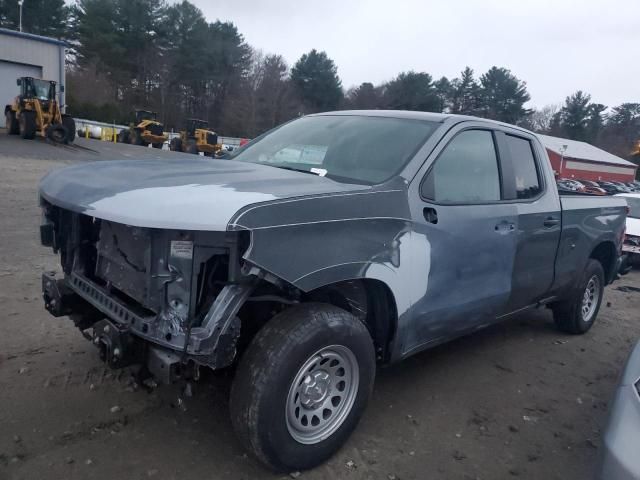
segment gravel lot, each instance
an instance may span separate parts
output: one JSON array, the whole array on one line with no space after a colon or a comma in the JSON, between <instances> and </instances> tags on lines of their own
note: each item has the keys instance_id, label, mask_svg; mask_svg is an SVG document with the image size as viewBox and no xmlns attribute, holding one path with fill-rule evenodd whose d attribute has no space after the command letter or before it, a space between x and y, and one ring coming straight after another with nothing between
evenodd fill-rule
<instances>
[{"instance_id":1,"label":"gravel lot","mask_svg":"<svg viewBox=\"0 0 640 480\"><path fill-rule=\"evenodd\" d=\"M233 372L221 372L204 376L191 397L181 398L181 387L160 387L150 391L132 386L129 371L109 371L101 363L94 349L66 319L54 319L44 310L41 299L40 272L57 268L57 257L38 244L37 182L46 172L75 162L113 158L170 157L176 153L79 139L76 147L57 147L41 141L26 141L0 133L0 479L93 479L290 478L270 474L242 451L230 428L227 398ZM300 475L302 479L579 479L590 478L595 463L607 410L619 372L633 343L640 337L638 314L640 296L638 292L618 290L622 285L640 289L640 273L633 272L608 288L598 322L587 335L578 337L561 334L554 329L549 311L538 310L414 357L401 364L379 371L374 394L361 424L345 447L328 464Z\"/></svg>"}]
</instances>

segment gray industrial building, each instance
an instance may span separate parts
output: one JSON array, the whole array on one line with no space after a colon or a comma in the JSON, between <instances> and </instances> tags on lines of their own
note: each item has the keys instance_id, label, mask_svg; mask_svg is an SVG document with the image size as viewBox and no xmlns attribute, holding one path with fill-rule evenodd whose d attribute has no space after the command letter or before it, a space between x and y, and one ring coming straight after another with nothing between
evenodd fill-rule
<instances>
[{"instance_id":1,"label":"gray industrial building","mask_svg":"<svg viewBox=\"0 0 640 480\"><path fill-rule=\"evenodd\" d=\"M66 43L56 39L0 28L0 105L4 108L19 92L19 88L16 83L17 78L24 76L56 81L58 85L65 86L65 51ZM59 95L60 104L64 105L64 94L62 91ZM0 126L4 126L4 115L0 115Z\"/></svg>"}]
</instances>

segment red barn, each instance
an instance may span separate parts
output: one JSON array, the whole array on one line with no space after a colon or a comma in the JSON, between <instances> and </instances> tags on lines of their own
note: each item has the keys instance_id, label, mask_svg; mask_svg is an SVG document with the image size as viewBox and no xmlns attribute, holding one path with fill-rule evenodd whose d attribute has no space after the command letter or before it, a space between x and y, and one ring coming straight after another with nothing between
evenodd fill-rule
<instances>
[{"instance_id":1,"label":"red barn","mask_svg":"<svg viewBox=\"0 0 640 480\"><path fill-rule=\"evenodd\" d=\"M561 178L593 180L616 181L628 182L634 180L636 176L637 165L614 155L585 142L578 141L544 135L539 135L540 140L546 148L554 171Z\"/></svg>"}]
</instances>

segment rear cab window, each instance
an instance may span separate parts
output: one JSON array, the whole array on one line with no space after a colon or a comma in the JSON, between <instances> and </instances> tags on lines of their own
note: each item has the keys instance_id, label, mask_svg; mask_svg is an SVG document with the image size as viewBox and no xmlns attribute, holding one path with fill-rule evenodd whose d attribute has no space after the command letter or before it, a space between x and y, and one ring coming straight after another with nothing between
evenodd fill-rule
<instances>
[{"instance_id":1,"label":"rear cab window","mask_svg":"<svg viewBox=\"0 0 640 480\"><path fill-rule=\"evenodd\" d=\"M511 158L516 190L516 195L517 199L529 199L537 197L542 191L542 183L540 177L540 171L536 161L532 144L530 140L522 137L507 134L505 135L506 143Z\"/></svg>"}]
</instances>

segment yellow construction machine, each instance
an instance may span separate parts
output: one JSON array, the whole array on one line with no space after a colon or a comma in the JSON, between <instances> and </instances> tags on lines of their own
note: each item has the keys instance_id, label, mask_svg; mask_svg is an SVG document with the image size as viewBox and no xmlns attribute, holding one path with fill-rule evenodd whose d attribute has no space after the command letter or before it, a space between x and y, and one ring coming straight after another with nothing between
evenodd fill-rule
<instances>
[{"instance_id":1,"label":"yellow construction machine","mask_svg":"<svg viewBox=\"0 0 640 480\"><path fill-rule=\"evenodd\" d=\"M187 119L184 131L180 131L179 136L172 139L169 145L170 150L196 154L203 152L205 156L214 156L222 150L222 145L218 143L218 135L214 132L209 130L207 121L195 119Z\"/></svg>"},{"instance_id":2,"label":"yellow construction machine","mask_svg":"<svg viewBox=\"0 0 640 480\"><path fill-rule=\"evenodd\" d=\"M164 125L156 120L157 117L155 112L144 110L135 110L135 124L131 124L129 128L121 130L117 136L118 143L129 143L135 145L141 145L146 147L150 144L155 148L161 149L164 143L168 139L168 135L164 133Z\"/></svg>"},{"instance_id":3,"label":"yellow construction machine","mask_svg":"<svg viewBox=\"0 0 640 480\"><path fill-rule=\"evenodd\" d=\"M57 143L71 143L75 138L75 123L72 117L61 112L59 103L56 98L56 82L28 77L17 78L17 84L20 88L20 93L14 100L12 104L5 106L6 127L9 134L20 135L25 139L32 139L38 134Z\"/></svg>"}]
</instances>

